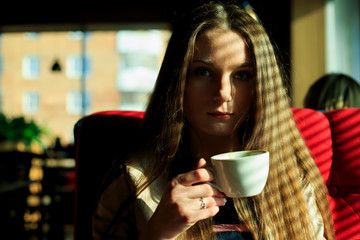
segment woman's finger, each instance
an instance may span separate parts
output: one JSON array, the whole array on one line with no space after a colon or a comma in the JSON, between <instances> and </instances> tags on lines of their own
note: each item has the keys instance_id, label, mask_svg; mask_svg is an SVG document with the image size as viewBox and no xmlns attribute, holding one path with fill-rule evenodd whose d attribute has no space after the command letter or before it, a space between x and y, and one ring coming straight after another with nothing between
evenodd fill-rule
<instances>
[{"instance_id":1,"label":"woman's finger","mask_svg":"<svg viewBox=\"0 0 360 240\"><path fill-rule=\"evenodd\" d=\"M206 160L203 158L201 158L196 164L193 169L193 170L201 168L205 168L206 166Z\"/></svg>"},{"instance_id":2,"label":"woman's finger","mask_svg":"<svg viewBox=\"0 0 360 240\"><path fill-rule=\"evenodd\" d=\"M176 184L181 184L185 186L190 186L198 183L211 182L213 179L213 174L208 169L202 168L198 168L200 169L193 170L187 173L181 174L177 176L177 177L173 179L175 185Z\"/></svg>"},{"instance_id":3,"label":"woman's finger","mask_svg":"<svg viewBox=\"0 0 360 240\"><path fill-rule=\"evenodd\" d=\"M192 206L194 210L203 210L209 208L211 208L217 206L223 206L225 205L227 201L226 198L220 197L203 197L205 198L200 197L200 198L195 199L191 202L193 202Z\"/></svg>"},{"instance_id":4,"label":"woman's finger","mask_svg":"<svg viewBox=\"0 0 360 240\"><path fill-rule=\"evenodd\" d=\"M207 183L201 183L203 184L198 184L191 187L186 188L184 191L186 192L186 196L187 196L190 198L209 197L225 197L224 193L221 192L221 191Z\"/></svg>"}]
</instances>

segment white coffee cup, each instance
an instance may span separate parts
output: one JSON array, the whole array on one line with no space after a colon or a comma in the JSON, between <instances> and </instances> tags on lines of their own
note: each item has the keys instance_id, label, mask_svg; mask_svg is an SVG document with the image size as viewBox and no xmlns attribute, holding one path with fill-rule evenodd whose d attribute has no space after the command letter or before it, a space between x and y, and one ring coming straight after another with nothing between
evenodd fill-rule
<instances>
[{"instance_id":1,"label":"white coffee cup","mask_svg":"<svg viewBox=\"0 0 360 240\"><path fill-rule=\"evenodd\" d=\"M261 150L251 150L245 151L230 152L217 155L211 157L212 167L208 168L214 173L214 181L209 183L224 193L229 197L251 197L260 194L265 186L267 180L269 168L269 152Z\"/></svg>"}]
</instances>

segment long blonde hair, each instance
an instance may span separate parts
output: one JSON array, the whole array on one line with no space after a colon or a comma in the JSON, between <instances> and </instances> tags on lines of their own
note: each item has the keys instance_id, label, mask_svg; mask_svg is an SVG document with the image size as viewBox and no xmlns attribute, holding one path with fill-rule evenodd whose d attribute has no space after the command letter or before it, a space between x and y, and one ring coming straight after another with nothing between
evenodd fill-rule
<instances>
[{"instance_id":1,"label":"long blonde hair","mask_svg":"<svg viewBox=\"0 0 360 240\"><path fill-rule=\"evenodd\" d=\"M246 224L251 231L255 239L315 239L315 231L304 194L304 188L310 184L314 189L316 203L324 223L326 238L334 239L331 214L326 195L327 191L321 176L293 120L288 97L283 84L283 75L281 71L272 45L262 25L250 16L238 6L216 2L209 2L191 11L188 15L180 16L178 23L174 28L157 81L156 85L145 115L143 128L146 146L146 150L150 150L153 154L145 172L146 182L138 188L138 194L165 171L169 170L172 163L179 152L179 147L184 135L184 125L183 100L187 71L193 55L196 38L205 31L214 28L224 28L239 32L245 38L251 53L253 62L257 73L254 85L255 91L255 100L252 113L247 121L250 127L246 127L242 135L246 138L241 140L247 149L267 149L270 153L271 158L268 182L262 194L253 198L241 199L234 199L234 205L240 220ZM199 222L182 235L189 239L206 239L213 238L211 219Z\"/></svg>"}]
</instances>

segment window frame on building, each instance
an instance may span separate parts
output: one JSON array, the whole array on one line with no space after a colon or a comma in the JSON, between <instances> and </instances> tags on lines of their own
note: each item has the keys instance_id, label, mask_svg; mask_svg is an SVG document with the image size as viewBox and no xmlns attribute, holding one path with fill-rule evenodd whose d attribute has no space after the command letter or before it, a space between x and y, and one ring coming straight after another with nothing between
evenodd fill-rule
<instances>
[{"instance_id":1,"label":"window frame on building","mask_svg":"<svg viewBox=\"0 0 360 240\"><path fill-rule=\"evenodd\" d=\"M89 113L90 112L91 104L91 95L89 92L85 92L85 109L83 109L83 94L81 91L77 90L72 90L67 92L66 99L66 112L70 115L82 115L85 111L85 113Z\"/></svg>"},{"instance_id":2,"label":"window frame on building","mask_svg":"<svg viewBox=\"0 0 360 240\"><path fill-rule=\"evenodd\" d=\"M24 56L22 60L22 77L23 75L24 79L31 80L39 78L40 74L40 64L41 64L40 60L40 56L36 55L26 55L28 56Z\"/></svg>"},{"instance_id":3,"label":"window frame on building","mask_svg":"<svg viewBox=\"0 0 360 240\"><path fill-rule=\"evenodd\" d=\"M90 76L91 72L91 61L90 57L86 56L83 60L83 57L78 55L68 55L66 61L66 74L68 78L76 80L81 78L83 75L83 71L84 71L86 77ZM83 69L83 61L85 61L85 68Z\"/></svg>"},{"instance_id":4,"label":"window frame on building","mask_svg":"<svg viewBox=\"0 0 360 240\"><path fill-rule=\"evenodd\" d=\"M36 114L39 112L40 106L40 96L39 92L35 91L24 91L22 95L22 112L26 115L31 115Z\"/></svg>"}]
</instances>

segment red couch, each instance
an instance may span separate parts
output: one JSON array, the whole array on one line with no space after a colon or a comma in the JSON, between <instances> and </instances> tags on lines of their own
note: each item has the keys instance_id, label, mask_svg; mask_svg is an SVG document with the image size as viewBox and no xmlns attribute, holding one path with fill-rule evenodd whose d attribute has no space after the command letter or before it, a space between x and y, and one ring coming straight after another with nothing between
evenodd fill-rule
<instances>
[{"instance_id":1,"label":"red couch","mask_svg":"<svg viewBox=\"0 0 360 240\"><path fill-rule=\"evenodd\" d=\"M294 118L311 152L329 190L329 196L335 227L337 239L360 239L360 109L351 109L335 110L323 113L309 109L293 109ZM75 125L74 131L76 142L76 182L75 223L74 240L91 239L91 217L97 201L97 190L107 170L111 165L113 159L126 153L136 144L137 132L143 113L127 111L108 111L93 114L82 119Z\"/></svg>"},{"instance_id":2,"label":"red couch","mask_svg":"<svg viewBox=\"0 0 360 240\"><path fill-rule=\"evenodd\" d=\"M336 232L336 239L352 240L353 239L360 239L360 108L353 108L351 109L334 110L323 113L308 109L293 109L294 116L296 123L313 155L316 163L328 187L330 203Z\"/></svg>"}]
</instances>

